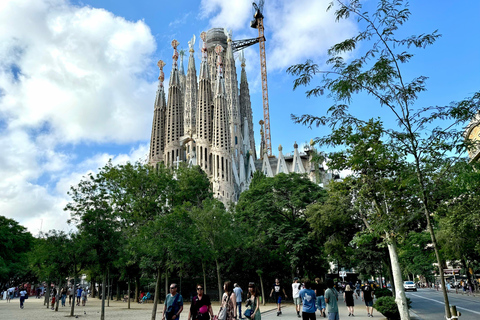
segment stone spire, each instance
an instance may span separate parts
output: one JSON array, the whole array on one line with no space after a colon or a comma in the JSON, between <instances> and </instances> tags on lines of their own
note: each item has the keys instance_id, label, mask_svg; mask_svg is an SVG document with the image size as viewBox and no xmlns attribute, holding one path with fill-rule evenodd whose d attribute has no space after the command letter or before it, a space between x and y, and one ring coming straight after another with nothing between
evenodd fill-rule
<instances>
[{"instance_id":1,"label":"stone spire","mask_svg":"<svg viewBox=\"0 0 480 320\"><path fill-rule=\"evenodd\" d=\"M235 62L232 45L232 32L225 29L225 34L227 37L227 48L225 56L225 83L227 106L228 106L231 137L232 153L238 168L240 154L242 147L242 134L240 110L239 104L237 76Z\"/></svg>"},{"instance_id":2,"label":"stone spire","mask_svg":"<svg viewBox=\"0 0 480 320\"><path fill-rule=\"evenodd\" d=\"M157 64L160 70L160 74L158 78L159 82L155 100L154 109L154 114L152 126L151 139L150 144L149 163L154 165L159 162L163 161L163 154L165 146L165 113L166 105L164 88L164 84L163 84L165 76L163 70L164 65L165 67L165 62L159 60Z\"/></svg>"},{"instance_id":3,"label":"stone spire","mask_svg":"<svg viewBox=\"0 0 480 320\"><path fill-rule=\"evenodd\" d=\"M185 84L186 80L184 68L184 58L186 51L183 49L182 48L179 52L180 63L179 66L179 76L182 92L185 92Z\"/></svg>"},{"instance_id":4,"label":"stone spire","mask_svg":"<svg viewBox=\"0 0 480 320\"><path fill-rule=\"evenodd\" d=\"M174 50L173 61L173 65L170 78L166 116L165 145L164 157L166 165L173 165L175 161L185 160L184 150L181 145L179 139L184 135L184 124L183 117L184 113L182 100L181 88L178 69L177 66L177 62L179 55L177 49L179 43L176 39L172 41L172 46Z\"/></svg>"},{"instance_id":5,"label":"stone spire","mask_svg":"<svg viewBox=\"0 0 480 320\"><path fill-rule=\"evenodd\" d=\"M245 127L248 127L249 142L250 144L249 149L253 151L253 156L256 160L256 151L254 135L253 118L251 104L247 79L246 70L245 72L246 61L243 50L239 54L242 69L241 72L240 93L239 98L240 115L242 131L245 136ZM245 125L248 124L248 126Z\"/></svg>"},{"instance_id":6,"label":"stone spire","mask_svg":"<svg viewBox=\"0 0 480 320\"><path fill-rule=\"evenodd\" d=\"M215 84L214 107L214 121L213 128L212 149L211 149L213 161L213 193L225 204L234 200L234 194L232 170L231 155L231 148L230 129L228 123L228 118L227 105L223 72L223 68L222 55L223 47L218 45L214 48L217 55L217 74Z\"/></svg>"},{"instance_id":7,"label":"stone spire","mask_svg":"<svg viewBox=\"0 0 480 320\"><path fill-rule=\"evenodd\" d=\"M192 136L195 132L196 123L196 119L197 93L198 89L194 55L195 34L189 43L189 57L187 73L185 85L185 100L184 129L184 135Z\"/></svg>"},{"instance_id":8,"label":"stone spire","mask_svg":"<svg viewBox=\"0 0 480 320\"><path fill-rule=\"evenodd\" d=\"M210 176L212 172L212 158L210 150L212 140L213 122L212 123L213 114L212 89L207 59L206 32L202 32L200 36L203 42L202 53L202 59L200 67L197 102L196 115L195 119L196 121L196 142L197 164Z\"/></svg>"}]
</instances>

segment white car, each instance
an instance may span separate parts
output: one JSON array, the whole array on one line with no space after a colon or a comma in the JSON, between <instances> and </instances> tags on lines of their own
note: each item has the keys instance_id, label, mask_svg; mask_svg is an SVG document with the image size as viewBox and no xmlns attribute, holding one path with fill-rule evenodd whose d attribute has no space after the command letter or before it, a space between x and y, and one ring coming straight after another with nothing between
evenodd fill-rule
<instances>
[{"instance_id":1,"label":"white car","mask_svg":"<svg viewBox=\"0 0 480 320\"><path fill-rule=\"evenodd\" d=\"M415 283L412 281L404 281L404 290L406 291L410 290L414 291L418 291L417 290Z\"/></svg>"}]
</instances>

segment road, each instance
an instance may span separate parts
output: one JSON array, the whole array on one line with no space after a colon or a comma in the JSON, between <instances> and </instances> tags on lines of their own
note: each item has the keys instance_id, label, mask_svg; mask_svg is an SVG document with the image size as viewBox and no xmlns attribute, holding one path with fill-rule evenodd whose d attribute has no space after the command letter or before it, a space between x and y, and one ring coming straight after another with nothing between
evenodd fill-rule
<instances>
[{"instance_id":1,"label":"road","mask_svg":"<svg viewBox=\"0 0 480 320\"><path fill-rule=\"evenodd\" d=\"M412 300L412 309L422 320L438 320L445 319L444 315L445 310L442 292L430 289L420 289L416 292L407 292L407 296ZM449 293L449 299L450 305L456 305L458 310L462 315L458 318L461 320L476 320L480 319L480 298L454 293Z\"/></svg>"}]
</instances>

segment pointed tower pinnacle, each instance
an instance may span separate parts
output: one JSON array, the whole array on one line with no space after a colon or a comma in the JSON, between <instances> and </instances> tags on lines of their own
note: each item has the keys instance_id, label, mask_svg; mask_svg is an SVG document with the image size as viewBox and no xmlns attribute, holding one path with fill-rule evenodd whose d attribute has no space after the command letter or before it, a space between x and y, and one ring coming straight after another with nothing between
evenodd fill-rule
<instances>
[{"instance_id":1,"label":"pointed tower pinnacle","mask_svg":"<svg viewBox=\"0 0 480 320\"><path fill-rule=\"evenodd\" d=\"M229 114L229 121L231 136L232 153L237 167L239 167L239 159L242 146L242 138L243 132L241 126L240 110L238 92L238 85L236 68L232 45L232 32L225 29L223 30L227 38L227 48L225 58L225 73L224 71L227 106Z\"/></svg>"},{"instance_id":2,"label":"pointed tower pinnacle","mask_svg":"<svg viewBox=\"0 0 480 320\"><path fill-rule=\"evenodd\" d=\"M214 101L214 117L212 147L211 151L213 160L213 190L217 198L227 205L231 201L235 200L233 179L232 172L232 166L230 149L231 145L230 133L228 121L227 105L224 84L222 55L223 47L218 45L214 48L217 55L217 72L216 87Z\"/></svg>"},{"instance_id":3,"label":"pointed tower pinnacle","mask_svg":"<svg viewBox=\"0 0 480 320\"><path fill-rule=\"evenodd\" d=\"M189 45L189 57L187 73L185 85L185 100L184 130L184 135L192 136L195 133L196 121L197 93L198 89L195 64L194 52L195 36L194 34L192 38L188 43Z\"/></svg>"},{"instance_id":4,"label":"pointed tower pinnacle","mask_svg":"<svg viewBox=\"0 0 480 320\"><path fill-rule=\"evenodd\" d=\"M182 48L179 52L180 63L179 66L179 75L182 92L185 92L185 82L186 80L184 68L184 58L186 51L183 49Z\"/></svg>"},{"instance_id":5,"label":"pointed tower pinnacle","mask_svg":"<svg viewBox=\"0 0 480 320\"><path fill-rule=\"evenodd\" d=\"M240 91L239 100L240 112L240 116L242 131L244 135L248 134L250 146L247 148L253 150L253 156L256 160L256 151L254 135L253 119L253 115L252 111L248 84L247 77L245 69L246 61L243 50L239 53L239 59L241 63L241 72ZM248 127L247 133L245 128ZM245 141L245 135L244 138Z\"/></svg>"},{"instance_id":6,"label":"pointed tower pinnacle","mask_svg":"<svg viewBox=\"0 0 480 320\"><path fill-rule=\"evenodd\" d=\"M173 67L171 72L169 89L168 94L168 101L166 114L165 147L164 157L166 165L173 165L174 161L185 160L185 151L180 143L180 137L182 137L184 133L184 125L183 116L184 114L181 91L177 66L178 54L177 47L179 43L176 39L172 41L172 46L174 50L173 61Z\"/></svg>"},{"instance_id":7,"label":"pointed tower pinnacle","mask_svg":"<svg viewBox=\"0 0 480 320\"><path fill-rule=\"evenodd\" d=\"M160 59L157 64L160 70L160 74L158 78L159 82L155 102L150 145L149 162L151 164L155 164L159 162L163 161L163 154L165 146L165 111L166 106L164 88L163 84L165 77L163 70L165 63Z\"/></svg>"},{"instance_id":8,"label":"pointed tower pinnacle","mask_svg":"<svg viewBox=\"0 0 480 320\"><path fill-rule=\"evenodd\" d=\"M213 162L211 152L211 148L213 125L213 115L212 88L209 73L207 58L206 36L206 32L202 32L200 36L203 42L202 53L202 59L200 69L197 100L196 117L196 143L197 163L209 176L212 174Z\"/></svg>"}]
</instances>

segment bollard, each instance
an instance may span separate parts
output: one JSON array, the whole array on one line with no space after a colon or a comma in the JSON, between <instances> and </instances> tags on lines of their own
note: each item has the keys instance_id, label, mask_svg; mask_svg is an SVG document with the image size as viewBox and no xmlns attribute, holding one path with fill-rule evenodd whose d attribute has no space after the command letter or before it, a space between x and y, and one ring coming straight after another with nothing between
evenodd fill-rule
<instances>
[{"instance_id":1,"label":"bollard","mask_svg":"<svg viewBox=\"0 0 480 320\"><path fill-rule=\"evenodd\" d=\"M455 305L453 305L449 308L451 309L451 317L452 315L451 319L458 319L458 317L462 314L457 314L457 310Z\"/></svg>"}]
</instances>

